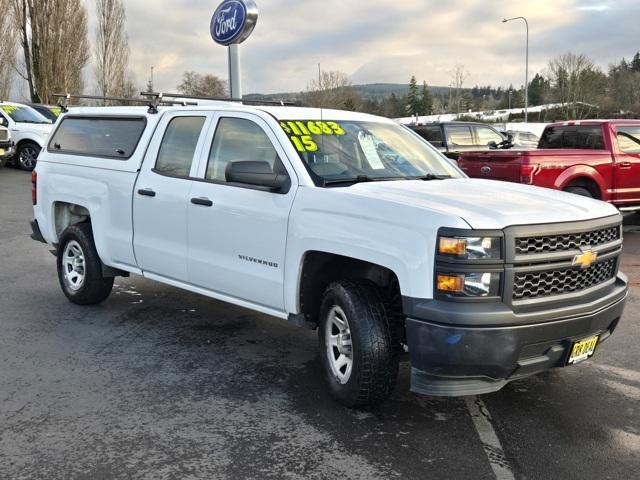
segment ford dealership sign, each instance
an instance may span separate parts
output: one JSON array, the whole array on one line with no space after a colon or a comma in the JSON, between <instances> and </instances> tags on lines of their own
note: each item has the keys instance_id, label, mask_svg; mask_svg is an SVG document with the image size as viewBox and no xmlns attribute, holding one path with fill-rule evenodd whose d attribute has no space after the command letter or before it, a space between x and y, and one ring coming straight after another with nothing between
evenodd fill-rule
<instances>
[{"instance_id":1,"label":"ford dealership sign","mask_svg":"<svg viewBox=\"0 0 640 480\"><path fill-rule=\"evenodd\" d=\"M227 46L228 45L241 43L249 37L255 27L258 16L258 10L254 0L224 0L218 7L213 15L210 26L211 36L216 43Z\"/></svg>"}]
</instances>

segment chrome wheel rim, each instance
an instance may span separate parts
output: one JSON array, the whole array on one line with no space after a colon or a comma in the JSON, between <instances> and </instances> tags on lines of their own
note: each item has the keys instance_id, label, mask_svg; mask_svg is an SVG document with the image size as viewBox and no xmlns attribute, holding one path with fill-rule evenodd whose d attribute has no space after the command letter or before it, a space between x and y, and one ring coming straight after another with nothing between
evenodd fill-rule
<instances>
[{"instance_id":1,"label":"chrome wheel rim","mask_svg":"<svg viewBox=\"0 0 640 480\"><path fill-rule=\"evenodd\" d=\"M66 244L63 254L62 265L65 282L71 290L76 291L80 289L83 285L85 280L85 258L80 244L77 241L73 240Z\"/></svg>"},{"instance_id":2,"label":"chrome wheel rim","mask_svg":"<svg viewBox=\"0 0 640 480\"><path fill-rule=\"evenodd\" d=\"M353 353L350 329L347 317L342 308L336 305L330 309L326 323L325 338L327 359L333 375L340 384L347 383L352 372L353 364Z\"/></svg>"},{"instance_id":3,"label":"chrome wheel rim","mask_svg":"<svg viewBox=\"0 0 640 480\"><path fill-rule=\"evenodd\" d=\"M26 168L32 168L35 166L38 154L35 148L31 147L25 147L21 149L20 156L19 160L22 166Z\"/></svg>"}]
</instances>

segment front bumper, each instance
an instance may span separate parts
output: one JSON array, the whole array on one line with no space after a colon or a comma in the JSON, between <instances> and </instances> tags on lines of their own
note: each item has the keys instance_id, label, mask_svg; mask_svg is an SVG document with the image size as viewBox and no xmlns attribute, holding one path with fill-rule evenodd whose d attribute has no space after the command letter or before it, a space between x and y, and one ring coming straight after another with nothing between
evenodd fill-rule
<instances>
[{"instance_id":1,"label":"front bumper","mask_svg":"<svg viewBox=\"0 0 640 480\"><path fill-rule=\"evenodd\" d=\"M428 395L455 396L481 394L499 390L509 382L555 367L565 366L573 342L595 334L600 334L600 343L606 340L616 328L623 312L628 288L626 278L620 274L607 294L591 304L595 309L590 311L563 317L558 309L535 313L536 323L525 323L514 312L509 313L514 323L504 326L497 322L495 304L474 304L473 323L467 308L462 312L450 311L445 323L431 320L442 318L444 302L433 301L433 308L423 304L420 310L422 319L409 317L406 322L408 346L412 365L411 390L417 393ZM502 311L497 317L506 316Z\"/></svg>"},{"instance_id":2,"label":"front bumper","mask_svg":"<svg viewBox=\"0 0 640 480\"><path fill-rule=\"evenodd\" d=\"M0 160L6 160L12 157L15 153L15 148L13 143L0 143Z\"/></svg>"}]
</instances>

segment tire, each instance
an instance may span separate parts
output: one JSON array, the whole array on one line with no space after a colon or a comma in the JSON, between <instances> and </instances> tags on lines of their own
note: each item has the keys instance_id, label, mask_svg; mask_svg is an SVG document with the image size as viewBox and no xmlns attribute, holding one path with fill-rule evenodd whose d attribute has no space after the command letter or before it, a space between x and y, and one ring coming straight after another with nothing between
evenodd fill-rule
<instances>
[{"instance_id":1,"label":"tire","mask_svg":"<svg viewBox=\"0 0 640 480\"><path fill-rule=\"evenodd\" d=\"M595 198L591 191L588 189L584 187L567 187L563 190L566 192L590 198Z\"/></svg>"},{"instance_id":2,"label":"tire","mask_svg":"<svg viewBox=\"0 0 640 480\"><path fill-rule=\"evenodd\" d=\"M102 276L102 264L95 247L90 223L82 223L69 226L61 236L58 249L57 261L58 279L64 293L71 302L80 305L87 305L98 304L105 300L111 292L114 281L113 277L106 278Z\"/></svg>"},{"instance_id":3,"label":"tire","mask_svg":"<svg viewBox=\"0 0 640 480\"><path fill-rule=\"evenodd\" d=\"M25 142L18 148L15 155L14 160L15 165L19 168L26 171L32 171L35 167L37 158L40 152L41 148L40 146L33 142Z\"/></svg>"},{"instance_id":4,"label":"tire","mask_svg":"<svg viewBox=\"0 0 640 480\"><path fill-rule=\"evenodd\" d=\"M348 407L356 407L375 404L384 400L389 396L396 384L399 364L398 357L399 350L394 342L394 334L390 327L385 304L376 286L370 282L360 281L341 281L330 284L325 291L321 302L319 328L319 340L324 376L331 395L335 400ZM341 330L340 323L346 326L346 330ZM351 359L349 366L349 354Z\"/></svg>"}]
</instances>

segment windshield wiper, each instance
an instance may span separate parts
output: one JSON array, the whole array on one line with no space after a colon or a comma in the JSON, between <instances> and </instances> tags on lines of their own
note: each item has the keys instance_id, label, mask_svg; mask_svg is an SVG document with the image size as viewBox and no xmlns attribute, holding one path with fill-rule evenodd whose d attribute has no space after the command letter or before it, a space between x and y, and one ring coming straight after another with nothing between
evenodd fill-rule
<instances>
[{"instance_id":1,"label":"windshield wiper","mask_svg":"<svg viewBox=\"0 0 640 480\"><path fill-rule=\"evenodd\" d=\"M451 175L441 175L430 173L424 175L415 177L411 177L408 179L415 180L422 180L426 181L435 180L442 180L451 178Z\"/></svg>"},{"instance_id":2,"label":"windshield wiper","mask_svg":"<svg viewBox=\"0 0 640 480\"><path fill-rule=\"evenodd\" d=\"M323 186L337 185L342 184L350 184L381 181L406 180L411 179L406 177L373 177L366 175L358 175L357 177L351 178L339 179L327 180L323 180Z\"/></svg>"}]
</instances>

